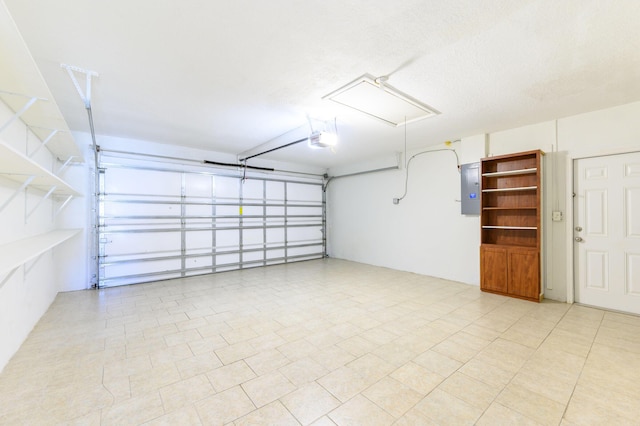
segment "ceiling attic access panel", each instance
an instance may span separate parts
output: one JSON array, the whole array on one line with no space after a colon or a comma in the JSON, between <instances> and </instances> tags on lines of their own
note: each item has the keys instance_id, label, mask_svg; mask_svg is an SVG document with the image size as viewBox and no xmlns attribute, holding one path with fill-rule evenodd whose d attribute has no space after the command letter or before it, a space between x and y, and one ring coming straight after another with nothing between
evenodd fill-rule
<instances>
[{"instance_id":1,"label":"ceiling attic access panel","mask_svg":"<svg viewBox=\"0 0 640 426\"><path fill-rule=\"evenodd\" d=\"M399 90L387 83L387 77L376 78L369 74L365 74L350 83L326 95L322 99L327 99L355 110L395 127L414 122L440 114L440 112L415 98Z\"/></svg>"}]
</instances>

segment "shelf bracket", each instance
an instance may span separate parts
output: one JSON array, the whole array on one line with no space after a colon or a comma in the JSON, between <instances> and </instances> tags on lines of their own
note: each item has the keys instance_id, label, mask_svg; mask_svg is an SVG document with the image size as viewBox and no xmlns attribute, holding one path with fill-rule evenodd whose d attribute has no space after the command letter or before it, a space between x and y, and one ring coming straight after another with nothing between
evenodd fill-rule
<instances>
[{"instance_id":1,"label":"shelf bracket","mask_svg":"<svg viewBox=\"0 0 640 426\"><path fill-rule=\"evenodd\" d=\"M31 158L51 141L51 139L60 131L57 129L52 129L50 134L44 139L46 140L41 141L41 144L30 154L28 154L28 157Z\"/></svg>"},{"instance_id":2,"label":"shelf bracket","mask_svg":"<svg viewBox=\"0 0 640 426\"><path fill-rule=\"evenodd\" d=\"M57 186L53 186L46 194L44 197L42 197L35 207L29 212L25 215L25 222L26 224L28 219L39 207L39 206L43 204L43 202L47 200L53 193L56 190Z\"/></svg>"},{"instance_id":3,"label":"shelf bracket","mask_svg":"<svg viewBox=\"0 0 640 426\"><path fill-rule=\"evenodd\" d=\"M4 210L19 193L27 187L34 180L36 176L32 175L27 178L22 184L0 207L0 212Z\"/></svg>"},{"instance_id":4,"label":"shelf bracket","mask_svg":"<svg viewBox=\"0 0 640 426\"><path fill-rule=\"evenodd\" d=\"M0 288L2 288L7 281L12 277L19 268L19 266L18 266L14 268L0 281Z\"/></svg>"},{"instance_id":5,"label":"shelf bracket","mask_svg":"<svg viewBox=\"0 0 640 426\"><path fill-rule=\"evenodd\" d=\"M31 265L27 267L26 262L24 265L24 274L25 276L29 274L30 272L35 266L42 257L43 257L44 253L40 253L35 259L31 260Z\"/></svg>"},{"instance_id":6,"label":"shelf bracket","mask_svg":"<svg viewBox=\"0 0 640 426\"><path fill-rule=\"evenodd\" d=\"M85 108L90 109L91 107L91 78L100 76L96 72L88 70L83 69L75 66L65 64L61 64L61 67L65 69L70 77L78 93L82 100L85 105ZM84 91L82 90L74 72L85 74L86 80L86 90Z\"/></svg>"},{"instance_id":7,"label":"shelf bracket","mask_svg":"<svg viewBox=\"0 0 640 426\"><path fill-rule=\"evenodd\" d=\"M28 98L28 100L22 108L14 113L0 128L0 134L15 121L19 118L38 100L47 100L47 99L30 96L17 93L10 92L4 91L0 91L1 94L24 97Z\"/></svg>"},{"instance_id":8,"label":"shelf bracket","mask_svg":"<svg viewBox=\"0 0 640 426\"><path fill-rule=\"evenodd\" d=\"M73 198L73 195L69 195L56 211L54 213L53 218L55 219L58 215L67 205Z\"/></svg>"},{"instance_id":9,"label":"shelf bracket","mask_svg":"<svg viewBox=\"0 0 640 426\"><path fill-rule=\"evenodd\" d=\"M74 156L70 156L63 164L58 170L55 174L57 175L55 176L60 176L65 169L71 164L73 159L78 157Z\"/></svg>"}]
</instances>

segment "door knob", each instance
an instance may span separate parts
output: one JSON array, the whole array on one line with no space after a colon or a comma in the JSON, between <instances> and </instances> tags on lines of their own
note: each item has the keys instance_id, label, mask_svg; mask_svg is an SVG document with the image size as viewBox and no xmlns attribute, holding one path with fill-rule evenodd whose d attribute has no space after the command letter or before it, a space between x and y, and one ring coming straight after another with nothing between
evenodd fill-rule
<instances>
[{"instance_id":1,"label":"door knob","mask_svg":"<svg viewBox=\"0 0 640 426\"><path fill-rule=\"evenodd\" d=\"M583 240L583 238L582 238L578 236L579 237L575 237L574 240L577 242L582 242Z\"/></svg>"},{"instance_id":2,"label":"door knob","mask_svg":"<svg viewBox=\"0 0 640 426\"><path fill-rule=\"evenodd\" d=\"M582 231L583 228L579 226L577 226L576 225L575 230L578 232Z\"/></svg>"}]
</instances>

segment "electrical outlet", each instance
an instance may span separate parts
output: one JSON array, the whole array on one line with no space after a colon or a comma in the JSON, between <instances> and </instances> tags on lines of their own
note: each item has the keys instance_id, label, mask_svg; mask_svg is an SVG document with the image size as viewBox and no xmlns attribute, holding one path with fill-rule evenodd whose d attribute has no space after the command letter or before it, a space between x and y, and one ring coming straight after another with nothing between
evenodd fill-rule
<instances>
[{"instance_id":1,"label":"electrical outlet","mask_svg":"<svg viewBox=\"0 0 640 426\"><path fill-rule=\"evenodd\" d=\"M563 220L563 212L561 211L553 211L552 214L552 221L554 221L558 222Z\"/></svg>"},{"instance_id":2,"label":"electrical outlet","mask_svg":"<svg viewBox=\"0 0 640 426\"><path fill-rule=\"evenodd\" d=\"M393 200L393 204L397 204L395 205L399 204L400 201L399 198L394 198Z\"/></svg>"}]
</instances>

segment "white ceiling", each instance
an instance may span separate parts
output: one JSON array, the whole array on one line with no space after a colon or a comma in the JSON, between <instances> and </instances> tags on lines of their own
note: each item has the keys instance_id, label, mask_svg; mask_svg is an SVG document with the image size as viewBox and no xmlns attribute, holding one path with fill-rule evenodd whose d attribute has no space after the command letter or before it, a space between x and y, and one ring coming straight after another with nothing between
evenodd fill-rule
<instances>
[{"instance_id":1,"label":"white ceiling","mask_svg":"<svg viewBox=\"0 0 640 426\"><path fill-rule=\"evenodd\" d=\"M4 0L72 130L88 131L88 120L82 104L61 62L100 73L93 83L92 107L97 135L109 135L196 147L237 154L307 123L307 117L336 120L341 142L334 152L313 150L301 145L279 150L264 157L328 168L404 149L404 129L392 127L320 98L363 74L390 75L388 83L439 110L443 114L406 126L408 147L421 147L449 140L521 126L640 100L640 0L447 0L364 0L235 0L231 1L195 0Z\"/></svg>"}]
</instances>

